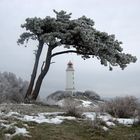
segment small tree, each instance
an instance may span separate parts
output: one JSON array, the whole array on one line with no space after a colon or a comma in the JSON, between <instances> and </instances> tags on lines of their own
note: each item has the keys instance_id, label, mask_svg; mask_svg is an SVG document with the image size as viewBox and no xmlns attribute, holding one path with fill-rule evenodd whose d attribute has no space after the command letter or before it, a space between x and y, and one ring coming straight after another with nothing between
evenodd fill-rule
<instances>
[{"instance_id":1,"label":"small tree","mask_svg":"<svg viewBox=\"0 0 140 140\"><path fill-rule=\"evenodd\" d=\"M31 94L34 101L37 97L39 93L41 86L43 80L49 69L51 62L52 58L58 55L70 53L75 53L85 59L97 57L100 61L102 65L106 66L108 65L110 70L112 70L112 66L120 66L123 70L129 63L134 62L136 62L136 57L133 56L129 54L126 54L122 52L123 50L121 46L122 42L119 41L115 39L115 35L108 35L107 33L98 31L94 27L94 21L91 19L84 16L81 17L77 19L71 19L71 14L72 13L68 14L64 11L62 11L58 12L54 10L56 17L51 17L47 16L47 17L43 19L35 17L36 18L27 18L25 23L21 27L26 29L28 31L21 34L21 35L18 41L18 44L23 44L27 43L29 39L38 41L38 45L35 57L35 61L34 66L32 73L30 82L25 98L28 98ZM47 46L48 50L46 54L46 59L42 64L41 71L35 83L35 80L39 61L43 46ZM67 51L63 50L59 52L53 52L54 49L61 46L67 49ZM34 91L33 89L34 86Z\"/></svg>"},{"instance_id":2,"label":"small tree","mask_svg":"<svg viewBox=\"0 0 140 140\"><path fill-rule=\"evenodd\" d=\"M28 82L27 81L23 81L21 78L17 78L15 74L6 72L2 73L0 73L0 103L7 102L19 103L24 101L24 97L27 90L28 84Z\"/></svg>"}]
</instances>

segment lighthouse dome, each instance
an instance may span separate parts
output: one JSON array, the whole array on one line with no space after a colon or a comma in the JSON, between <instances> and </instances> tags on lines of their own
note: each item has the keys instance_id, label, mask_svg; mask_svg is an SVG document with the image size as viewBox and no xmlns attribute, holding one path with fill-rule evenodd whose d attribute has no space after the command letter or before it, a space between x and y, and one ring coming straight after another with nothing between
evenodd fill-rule
<instances>
[{"instance_id":1,"label":"lighthouse dome","mask_svg":"<svg viewBox=\"0 0 140 140\"><path fill-rule=\"evenodd\" d=\"M69 68L73 68L73 64L70 60L67 65L68 65Z\"/></svg>"}]
</instances>

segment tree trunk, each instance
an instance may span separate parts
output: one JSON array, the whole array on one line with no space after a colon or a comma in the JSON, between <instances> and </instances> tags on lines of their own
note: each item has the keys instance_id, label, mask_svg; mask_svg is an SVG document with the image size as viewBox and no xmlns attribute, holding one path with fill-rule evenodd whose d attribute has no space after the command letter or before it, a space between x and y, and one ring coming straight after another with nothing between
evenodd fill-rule
<instances>
[{"instance_id":1,"label":"tree trunk","mask_svg":"<svg viewBox=\"0 0 140 140\"><path fill-rule=\"evenodd\" d=\"M33 69L31 76L30 82L25 96L25 100L29 99L29 98L31 95L33 88L36 76L39 62L40 56L43 48L43 44L45 44L41 41L39 41L39 44L37 52L35 59L35 61Z\"/></svg>"},{"instance_id":2,"label":"tree trunk","mask_svg":"<svg viewBox=\"0 0 140 140\"><path fill-rule=\"evenodd\" d=\"M36 100L39 94L39 93L43 80L49 69L51 60L52 48L50 47L48 47L48 51L47 54L44 68L42 68L40 75L39 75L37 80L36 83L34 90L32 94L32 100Z\"/></svg>"}]
</instances>

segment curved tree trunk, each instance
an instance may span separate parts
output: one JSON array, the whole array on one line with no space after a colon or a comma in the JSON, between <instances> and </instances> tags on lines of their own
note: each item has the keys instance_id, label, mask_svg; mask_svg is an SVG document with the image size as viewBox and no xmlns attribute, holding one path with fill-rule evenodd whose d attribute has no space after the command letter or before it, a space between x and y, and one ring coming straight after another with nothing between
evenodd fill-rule
<instances>
[{"instance_id":1,"label":"curved tree trunk","mask_svg":"<svg viewBox=\"0 0 140 140\"><path fill-rule=\"evenodd\" d=\"M35 86L34 90L32 94L32 100L36 100L38 96L40 90L43 80L49 69L51 61L52 49L53 48L49 47L48 50L47 54L44 69L43 66L40 74L41 75L39 75L37 80Z\"/></svg>"},{"instance_id":2,"label":"curved tree trunk","mask_svg":"<svg viewBox=\"0 0 140 140\"><path fill-rule=\"evenodd\" d=\"M43 48L43 44L45 44L41 41L39 41L39 45L37 51L35 59L35 61L33 69L31 76L30 82L25 96L25 100L29 99L29 98L31 95L33 88L36 76L39 62L40 56Z\"/></svg>"}]
</instances>

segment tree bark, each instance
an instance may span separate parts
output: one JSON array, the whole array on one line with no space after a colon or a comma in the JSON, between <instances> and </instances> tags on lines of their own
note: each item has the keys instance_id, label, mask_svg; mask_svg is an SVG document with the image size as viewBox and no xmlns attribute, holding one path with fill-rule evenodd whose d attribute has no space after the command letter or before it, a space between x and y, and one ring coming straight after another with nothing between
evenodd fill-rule
<instances>
[{"instance_id":1,"label":"tree bark","mask_svg":"<svg viewBox=\"0 0 140 140\"><path fill-rule=\"evenodd\" d=\"M44 44L43 41L39 41L39 44L37 52L35 59L35 61L33 69L31 76L30 82L25 96L25 100L29 99L30 95L31 96L34 84L37 72L39 61L40 57L43 47Z\"/></svg>"},{"instance_id":2,"label":"tree bark","mask_svg":"<svg viewBox=\"0 0 140 140\"><path fill-rule=\"evenodd\" d=\"M48 49L48 50L47 54L44 68L42 68L40 75L39 75L35 85L34 91L33 91L31 99L34 100L36 100L38 96L40 90L43 80L49 69L51 61L52 50L53 48L49 46Z\"/></svg>"}]
</instances>

